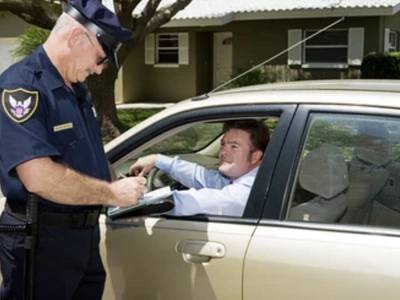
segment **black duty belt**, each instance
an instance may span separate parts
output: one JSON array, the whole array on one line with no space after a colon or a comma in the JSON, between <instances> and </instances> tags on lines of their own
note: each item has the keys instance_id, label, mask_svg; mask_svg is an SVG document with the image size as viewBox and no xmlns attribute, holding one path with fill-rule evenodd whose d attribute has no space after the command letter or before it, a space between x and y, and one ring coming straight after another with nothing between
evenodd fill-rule
<instances>
[{"instance_id":1,"label":"black duty belt","mask_svg":"<svg viewBox=\"0 0 400 300\"><path fill-rule=\"evenodd\" d=\"M102 209L98 209L82 212L56 212L44 211L39 208L38 211L38 224L41 225L62 228L69 228L73 229L86 228L92 227L98 224L98 220L101 210ZM26 210L25 206L13 202L7 201L5 205L5 209L9 214L22 221L26 221Z\"/></svg>"}]
</instances>

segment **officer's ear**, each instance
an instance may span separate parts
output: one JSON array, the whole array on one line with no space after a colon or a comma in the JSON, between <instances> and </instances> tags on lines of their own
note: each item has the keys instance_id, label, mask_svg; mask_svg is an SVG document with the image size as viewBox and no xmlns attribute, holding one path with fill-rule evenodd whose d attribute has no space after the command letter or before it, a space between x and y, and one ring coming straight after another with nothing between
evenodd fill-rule
<instances>
[{"instance_id":1,"label":"officer's ear","mask_svg":"<svg viewBox=\"0 0 400 300\"><path fill-rule=\"evenodd\" d=\"M68 47L72 49L73 48L77 47L82 41L82 38L84 34L83 30L82 30L78 28L74 28L70 33L68 37Z\"/></svg>"}]
</instances>

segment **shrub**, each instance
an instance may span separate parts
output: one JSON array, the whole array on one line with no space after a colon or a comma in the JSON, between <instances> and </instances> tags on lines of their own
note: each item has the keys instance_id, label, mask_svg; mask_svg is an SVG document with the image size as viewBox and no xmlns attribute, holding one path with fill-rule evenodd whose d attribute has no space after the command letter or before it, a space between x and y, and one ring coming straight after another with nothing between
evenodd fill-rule
<instances>
[{"instance_id":1,"label":"shrub","mask_svg":"<svg viewBox=\"0 0 400 300\"><path fill-rule=\"evenodd\" d=\"M39 45L43 44L49 35L51 31L34 26L30 26L24 33L17 37L18 42L19 46L12 51L12 58L17 61L24 58L32 53Z\"/></svg>"},{"instance_id":2,"label":"shrub","mask_svg":"<svg viewBox=\"0 0 400 300\"><path fill-rule=\"evenodd\" d=\"M303 80L307 80L311 79L311 74L300 69L292 69L286 65L267 65L256 69L240 77L234 81L229 85L230 88L246 86L259 84L280 82L291 81ZM252 67L251 65L248 69L241 68L237 68L233 71L231 75L231 79L236 77L250 69Z\"/></svg>"},{"instance_id":3,"label":"shrub","mask_svg":"<svg viewBox=\"0 0 400 300\"><path fill-rule=\"evenodd\" d=\"M400 52L393 52L391 53L373 53L366 55L363 59L361 67L361 78L368 79L400 79Z\"/></svg>"}]
</instances>

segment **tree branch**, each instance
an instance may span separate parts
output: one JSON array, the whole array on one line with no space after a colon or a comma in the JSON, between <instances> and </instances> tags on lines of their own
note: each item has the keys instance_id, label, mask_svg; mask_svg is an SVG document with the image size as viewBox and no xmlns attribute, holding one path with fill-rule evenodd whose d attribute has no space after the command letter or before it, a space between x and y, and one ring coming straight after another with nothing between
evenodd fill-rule
<instances>
[{"instance_id":1,"label":"tree branch","mask_svg":"<svg viewBox=\"0 0 400 300\"><path fill-rule=\"evenodd\" d=\"M133 11L136 7L141 1L142 0L120 0L120 10L118 13L118 17L120 21L123 26L132 30L134 29L136 19L133 19L132 14Z\"/></svg>"},{"instance_id":2,"label":"tree branch","mask_svg":"<svg viewBox=\"0 0 400 300\"><path fill-rule=\"evenodd\" d=\"M141 18L143 23L145 24L149 23L148 22L156 12L161 0L148 0L147 4L146 5L141 14L140 18Z\"/></svg>"},{"instance_id":3,"label":"tree branch","mask_svg":"<svg viewBox=\"0 0 400 300\"><path fill-rule=\"evenodd\" d=\"M54 25L61 11L61 7L59 12L57 12L52 3L46 3L43 1L34 0L36 1L12 0L0 0L0 11L8 11L24 20L29 23L36 26L47 29L51 29ZM61 1L64 2L64 0Z\"/></svg>"},{"instance_id":4,"label":"tree branch","mask_svg":"<svg viewBox=\"0 0 400 300\"><path fill-rule=\"evenodd\" d=\"M170 5L169 6L163 7L155 13L151 19L147 23L145 28L142 33L142 36L140 40L142 39L148 34L152 32L163 25L164 24L170 21L173 16L178 12L183 9L189 4L190 4L192 0L175 0L177 1Z\"/></svg>"}]
</instances>

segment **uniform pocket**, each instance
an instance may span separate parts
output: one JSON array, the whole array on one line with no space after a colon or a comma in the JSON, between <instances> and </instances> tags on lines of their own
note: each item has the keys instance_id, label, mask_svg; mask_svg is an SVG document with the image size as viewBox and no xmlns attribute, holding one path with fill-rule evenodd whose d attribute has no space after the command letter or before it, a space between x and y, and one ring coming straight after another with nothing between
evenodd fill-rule
<instances>
[{"instance_id":1,"label":"uniform pocket","mask_svg":"<svg viewBox=\"0 0 400 300\"><path fill-rule=\"evenodd\" d=\"M63 130L55 132L54 133L56 141L56 144L65 147L74 147L77 143L79 140L83 138L83 134L79 127L74 127L72 128Z\"/></svg>"}]
</instances>

